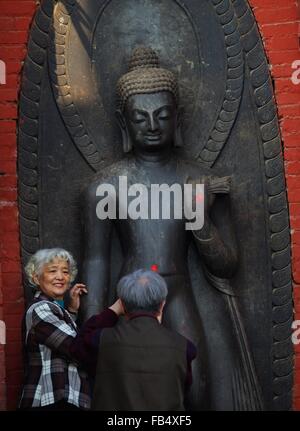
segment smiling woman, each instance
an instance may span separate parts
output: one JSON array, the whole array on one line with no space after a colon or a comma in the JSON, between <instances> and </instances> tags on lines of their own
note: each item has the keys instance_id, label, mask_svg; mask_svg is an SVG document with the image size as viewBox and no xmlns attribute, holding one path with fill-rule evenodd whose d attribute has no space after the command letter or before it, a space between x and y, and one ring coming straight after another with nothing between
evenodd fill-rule
<instances>
[{"instance_id":1,"label":"smiling woman","mask_svg":"<svg viewBox=\"0 0 300 431\"><path fill-rule=\"evenodd\" d=\"M26 311L23 327L25 358L25 381L20 404L20 409L59 410L88 409L90 405L89 386L86 373L80 368L70 353L70 348L77 335L77 327L75 322L80 303L80 296L88 291L84 284L75 284L70 290L70 283L75 279L77 272L76 264L71 254L63 249L55 248L40 250L33 255L26 266L26 271L29 281L37 290L33 302ZM64 297L69 289L70 302L67 309L65 308Z\"/></svg>"},{"instance_id":2,"label":"smiling woman","mask_svg":"<svg viewBox=\"0 0 300 431\"><path fill-rule=\"evenodd\" d=\"M63 249L53 248L55 249L42 249L35 253L29 261L25 269L30 283L43 293L54 299L58 299L62 300L69 287L71 282L75 279L77 272L76 264L71 254Z\"/></svg>"},{"instance_id":3,"label":"smiling woman","mask_svg":"<svg viewBox=\"0 0 300 431\"><path fill-rule=\"evenodd\" d=\"M45 268L39 280L35 275L36 282L40 287L43 293L47 294L58 300L62 300L65 293L69 287L70 279L69 266L66 261L61 261L57 258L51 263L45 266Z\"/></svg>"}]
</instances>

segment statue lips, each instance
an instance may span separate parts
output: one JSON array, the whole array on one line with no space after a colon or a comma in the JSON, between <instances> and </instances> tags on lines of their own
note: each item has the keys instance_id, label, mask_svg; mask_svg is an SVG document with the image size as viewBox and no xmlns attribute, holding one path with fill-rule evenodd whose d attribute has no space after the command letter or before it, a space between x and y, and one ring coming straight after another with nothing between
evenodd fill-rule
<instances>
[{"instance_id":1,"label":"statue lips","mask_svg":"<svg viewBox=\"0 0 300 431\"><path fill-rule=\"evenodd\" d=\"M146 135L145 138L146 143L150 144L149 145L153 144L155 145L160 144L161 140L161 134L156 134L154 135Z\"/></svg>"}]
</instances>

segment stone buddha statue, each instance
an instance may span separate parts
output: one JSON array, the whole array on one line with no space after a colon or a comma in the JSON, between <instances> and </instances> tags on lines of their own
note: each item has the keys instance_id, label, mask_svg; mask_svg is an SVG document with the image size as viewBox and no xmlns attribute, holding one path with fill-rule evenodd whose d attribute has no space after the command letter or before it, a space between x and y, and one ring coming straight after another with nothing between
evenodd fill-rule
<instances>
[{"instance_id":1,"label":"stone buddha statue","mask_svg":"<svg viewBox=\"0 0 300 431\"><path fill-rule=\"evenodd\" d=\"M83 314L85 319L101 311L107 304L112 262L110 251L113 227L117 233L124 256L120 277L141 268L157 270L166 280L168 287L168 294L163 323L190 339L197 346L198 356L193 365L193 383L187 404L189 409L238 410L255 410L261 408L259 388L231 283L238 263L236 248L226 224L224 238L212 215L216 206L222 220L222 204L217 205L220 196L230 196L230 178L214 176L196 162L181 160L176 154L176 147L182 146L178 83L175 75L170 71L160 67L158 56L152 49L142 47L134 50L129 65L129 71L119 79L117 86L118 101L117 118L120 127L125 155L123 159L105 168L88 186L83 195L83 218L85 249L83 265L83 281L87 284L89 292L83 303ZM204 225L190 223L190 229L186 228L188 214L194 211L182 211L183 217L171 211L168 217L163 217L157 205L165 199L155 200L149 198L154 185L168 187L171 191L188 184L193 186L192 206L200 200L204 201ZM196 293L191 286L191 276L188 264L188 251L192 242L196 246L200 266L221 311L216 314L216 326L211 321L208 329L195 300ZM195 192L196 184L204 184L204 196ZM170 206L175 202L175 191L170 198ZM224 224L231 223L226 219L224 210ZM145 217L141 217L141 206L143 210ZM185 195L181 204L185 206Z\"/></svg>"}]
</instances>

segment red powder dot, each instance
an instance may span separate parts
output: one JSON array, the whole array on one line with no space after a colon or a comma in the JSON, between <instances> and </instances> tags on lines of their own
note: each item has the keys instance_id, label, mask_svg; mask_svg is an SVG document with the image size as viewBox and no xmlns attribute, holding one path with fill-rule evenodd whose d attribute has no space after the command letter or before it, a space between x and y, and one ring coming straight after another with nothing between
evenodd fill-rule
<instances>
[{"instance_id":1,"label":"red powder dot","mask_svg":"<svg viewBox=\"0 0 300 431\"><path fill-rule=\"evenodd\" d=\"M151 264L151 269L152 271L157 272L158 270L158 265L154 264L152 266Z\"/></svg>"},{"instance_id":2,"label":"red powder dot","mask_svg":"<svg viewBox=\"0 0 300 431\"><path fill-rule=\"evenodd\" d=\"M196 202L200 203L203 202L204 199L204 195L202 193L198 193L196 196Z\"/></svg>"}]
</instances>

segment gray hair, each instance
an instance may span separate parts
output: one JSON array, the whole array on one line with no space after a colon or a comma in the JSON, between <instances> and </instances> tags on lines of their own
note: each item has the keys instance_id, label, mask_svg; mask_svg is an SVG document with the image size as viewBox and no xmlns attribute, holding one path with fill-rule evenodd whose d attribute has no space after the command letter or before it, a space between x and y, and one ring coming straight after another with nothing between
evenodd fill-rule
<instances>
[{"instance_id":1,"label":"gray hair","mask_svg":"<svg viewBox=\"0 0 300 431\"><path fill-rule=\"evenodd\" d=\"M126 308L126 311L130 313L140 310L151 312L157 312L162 302L166 299L168 291L165 280L157 273L152 271L140 269L132 273L121 278L117 286L117 292L119 297L123 302Z\"/></svg>"},{"instance_id":2,"label":"gray hair","mask_svg":"<svg viewBox=\"0 0 300 431\"><path fill-rule=\"evenodd\" d=\"M59 259L67 261L69 265L70 277L70 282L74 281L77 274L77 268L76 263L72 255L67 251L61 248L53 248L49 249L42 249L38 250L35 254L31 256L25 268L26 274L29 280L32 285L37 286L33 278L35 275L39 278L43 272L44 266L50 263L55 259Z\"/></svg>"}]
</instances>

